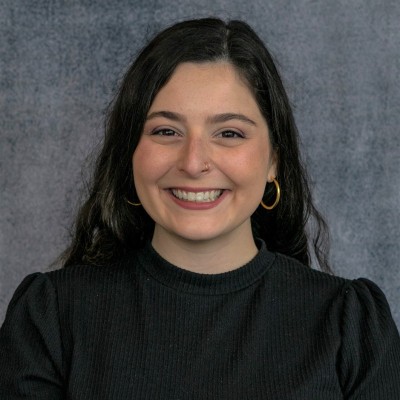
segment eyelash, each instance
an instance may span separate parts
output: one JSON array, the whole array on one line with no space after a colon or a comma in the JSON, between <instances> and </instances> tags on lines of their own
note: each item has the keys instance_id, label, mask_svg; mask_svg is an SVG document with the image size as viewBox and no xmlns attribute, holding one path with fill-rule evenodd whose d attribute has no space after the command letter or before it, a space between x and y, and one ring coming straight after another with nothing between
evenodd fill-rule
<instances>
[{"instance_id":1,"label":"eyelash","mask_svg":"<svg viewBox=\"0 0 400 400\"><path fill-rule=\"evenodd\" d=\"M233 130L231 130L227 129L229 130L224 130L216 134L216 137L225 139L244 139L246 136L241 132L240 132ZM170 137L178 135L178 134L174 129L168 128L160 128L162 129L157 129L152 132L151 131L151 135L166 137ZM228 136L225 135L228 134Z\"/></svg>"},{"instance_id":2,"label":"eyelash","mask_svg":"<svg viewBox=\"0 0 400 400\"><path fill-rule=\"evenodd\" d=\"M231 130L225 130L223 131L218 133L218 137L219 136L223 138L235 138L233 139L240 138L245 138L245 135L242 133L237 131ZM224 134L228 134L227 133L231 135L229 136L223 136Z\"/></svg>"},{"instance_id":3,"label":"eyelash","mask_svg":"<svg viewBox=\"0 0 400 400\"><path fill-rule=\"evenodd\" d=\"M151 134L153 135L164 136L174 136L178 133L172 129L168 128L163 128L161 129L154 130ZM173 134L166 134L167 132L171 133Z\"/></svg>"}]
</instances>

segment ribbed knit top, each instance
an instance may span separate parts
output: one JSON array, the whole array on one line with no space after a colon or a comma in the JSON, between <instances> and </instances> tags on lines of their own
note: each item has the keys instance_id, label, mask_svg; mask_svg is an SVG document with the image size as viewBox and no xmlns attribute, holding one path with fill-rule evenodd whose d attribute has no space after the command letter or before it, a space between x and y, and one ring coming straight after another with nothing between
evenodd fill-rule
<instances>
[{"instance_id":1,"label":"ribbed knit top","mask_svg":"<svg viewBox=\"0 0 400 400\"><path fill-rule=\"evenodd\" d=\"M29 275L16 290L0 333L0 399L68 399L72 400L149 399L241 399L308 399L373 399L400 400L400 338L384 296L376 285L365 279L352 281L325 274L311 269L290 258L269 252L262 243L257 255L247 264L233 271L215 275L196 274L167 263L149 244L143 249L133 252L116 264L105 267L77 266L50 272Z\"/></svg>"}]
</instances>

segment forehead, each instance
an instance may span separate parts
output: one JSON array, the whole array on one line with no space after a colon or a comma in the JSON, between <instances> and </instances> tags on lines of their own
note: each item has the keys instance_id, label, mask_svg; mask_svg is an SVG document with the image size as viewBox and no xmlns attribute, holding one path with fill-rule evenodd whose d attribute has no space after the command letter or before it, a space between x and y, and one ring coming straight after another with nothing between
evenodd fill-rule
<instances>
[{"instance_id":1,"label":"forehead","mask_svg":"<svg viewBox=\"0 0 400 400\"><path fill-rule=\"evenodd\" d=\"M192 104L199 108L226 107L242 108L245 110L258 109L258 105L254 96L246 80L240 72L231 63L223 61L211 62L196 63L190 62L179 64L167 82L160 90L155 97L150 109L151 112L156 108L161 107L179 105L183 107Z\"/></svg>"},{"instance_id":2,"label":"forehead","mask_svg":"<svg viewBox=\"0 0 400 400\"><path fill-rule=\"evenodd\" d=\"M219 76L220 78L224 76L227 80L230 79L234 79L238 81L238 84L248 87L248 83L246 79L242 75L240 70L234 65L231 62L223 60L216 60L218 61L196 62L185 62L178 64L172 74L167 83L168 83L172 80L175 80L189 78L195 76L202 76L206 75L211 76Z\"/></svg>"}]
</instances>

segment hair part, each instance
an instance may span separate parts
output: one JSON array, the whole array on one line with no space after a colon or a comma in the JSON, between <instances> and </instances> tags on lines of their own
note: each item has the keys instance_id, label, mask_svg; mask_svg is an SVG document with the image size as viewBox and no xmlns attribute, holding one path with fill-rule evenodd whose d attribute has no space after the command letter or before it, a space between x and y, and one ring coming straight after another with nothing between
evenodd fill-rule
<instances>
[{"instance_id":1,"label":"hair part","mask_svg":"<svg viewBox=\"0 0 400 400\"><path fill-rule=\"evenodd\" d=\"M134 247L140 247L153 236L154 223L142 207L133 207L126 202L136 198L132 167L132 156L139 142L148 111L157 93L168 81L178 65L187 62L198 63L224 61L233 65L250 88L269 127L271 144L278 157L277 179L281 187L282 196L278 205L270 212L260 206L251 217L254 236L264 240L269 250L279 252L294 258L309 266L314 258L322 270L330 271L328 260L329 240L326 224L314 205L311 194L308 175L300 157L297 129L288 98L272 57L262 41L246 23L241 21L224 22L214 17L177 23L158 34L140 53L126 73L113 102L110 106L106 123L104 144L97 160L87 199L78 213L71 244L62 255L61 259L64 266L81 263L102 265L116 260L125 252ZM267 184L263 198L265 203L272 203L275 195L274 185Z\"/></svg>"}]
</instances>

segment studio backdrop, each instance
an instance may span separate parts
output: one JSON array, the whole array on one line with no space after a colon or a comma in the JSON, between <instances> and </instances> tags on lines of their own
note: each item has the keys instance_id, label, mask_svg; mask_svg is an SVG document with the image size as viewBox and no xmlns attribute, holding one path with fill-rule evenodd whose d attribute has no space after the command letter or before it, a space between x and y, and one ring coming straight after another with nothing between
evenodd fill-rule
<instances>
[{"instance_id":1,"label":"studio backdrop","mask_svg":"<svg viewBox=\"0 0 400 400\"><path fill-rule=\"evenodd\" d=\"M72 217L76 211L89 166L88 157L102 141L104 112L112 97L125 69L141 47L155 32L181 19L216 16L226 19L244 19L259 33L277 60L293 106L302 142L302 150L312 178L315 200L331 227L331 263L336 274L349 278L366 277L376 282L386 294L396 322L400 327L400 31L400 2L396 0L339 0L335 1L289 0L202 0L139 1L73 0L0 0L0 227L0 324L3 320L12 294L24 276L35 271L46 271L67 244Z\"/></svg>"}]
</instances>

